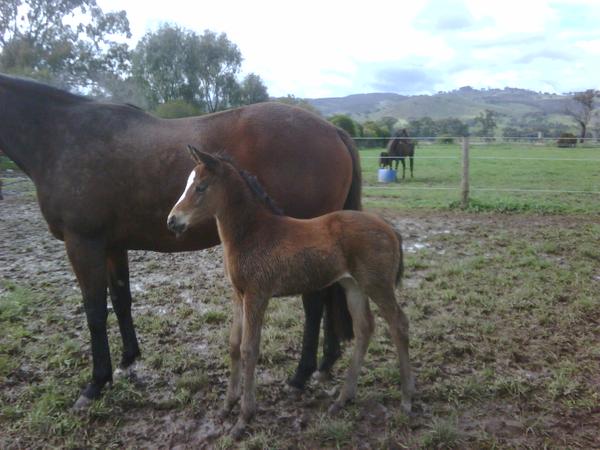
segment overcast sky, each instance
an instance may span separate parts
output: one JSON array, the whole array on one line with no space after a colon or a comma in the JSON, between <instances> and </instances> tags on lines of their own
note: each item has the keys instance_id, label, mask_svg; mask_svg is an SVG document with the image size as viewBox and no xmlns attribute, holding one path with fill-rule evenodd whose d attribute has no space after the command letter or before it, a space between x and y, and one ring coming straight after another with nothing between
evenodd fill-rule
<instances>
[{"instance_id":1,"label":"overcast sky","mask_svg":"<svg viewBox=\"0 0 600 450\"><path fill-rule=\"evenodd\" d=\"M600 0L433 0L429 1L369 0L359 2L330 0L275 1L257 0L168 1L154 2L138 0L96 0L105 11L125 8L131 24L133 46L148 30L156 30L161 23L174 23L200 33L207 29L225 33L240 49L244 58L243 73L253 72L261 76L273 97L292 94L298 97L333 97L372 92L393 92L401 94L430 94L469 85L478 88L502 88L507 86L559 93L600 87Z\"/></svg>"}]
</instances>

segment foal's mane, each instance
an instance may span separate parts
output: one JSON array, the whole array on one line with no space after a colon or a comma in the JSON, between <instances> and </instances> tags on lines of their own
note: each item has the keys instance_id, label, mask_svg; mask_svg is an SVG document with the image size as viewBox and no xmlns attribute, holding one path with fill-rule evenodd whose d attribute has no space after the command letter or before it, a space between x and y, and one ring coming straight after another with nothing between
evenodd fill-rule
<instances>
[{"instance_id":1,"label":"foal's mane","mask_svg":"<svg viewBox=\"0 0 600 450\"><path fill-rule=\"evenodd\" d=\"M222 161L231 165L241 176L255 198L268 208L273 214L282 216L284 214L282 209L278 207L274 200L269 196L255 176L244 170L238 168L231 155L221 154L212 155Z\"/></svg>"}]
</instances>

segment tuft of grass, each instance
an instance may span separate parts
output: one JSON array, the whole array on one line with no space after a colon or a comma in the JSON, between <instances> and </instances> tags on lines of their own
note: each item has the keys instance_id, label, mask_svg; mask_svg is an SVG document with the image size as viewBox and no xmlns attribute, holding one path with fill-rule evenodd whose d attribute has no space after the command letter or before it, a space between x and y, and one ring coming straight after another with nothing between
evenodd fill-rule
<instances>
[{"instance_id":1,"label":"tuft of grass","mask_svg":"<svg viewBox=\"0 0 600 450\"><path fill-rule=\"evenodd\" d=\"M424 449L448 449L461 448L462 442L460 432L457 427L456 421L442 418L434 418L428 428L428 431L423 434L420 441L420 447Z\"/></svg>"},{"instance_id":2,"label":"tuft of grass","mask_svg":"<svg viewBox=\"0 0 600 450\"><path fill-rule=\"evenodd\" d=\"M353 434L353 424L351 420L342 418L332 418L325 416L321 416L316 424L310 429L308 431L309 436L317 441L319 445L332 444L336 447L343 447L349 445L351 442Z\"/></svg>"}]
</instances>

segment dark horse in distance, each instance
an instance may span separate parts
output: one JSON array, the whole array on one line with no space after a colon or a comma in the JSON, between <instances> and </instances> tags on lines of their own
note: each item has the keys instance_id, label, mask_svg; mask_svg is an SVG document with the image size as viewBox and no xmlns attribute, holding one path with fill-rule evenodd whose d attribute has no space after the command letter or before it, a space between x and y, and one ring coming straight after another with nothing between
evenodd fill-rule
<instances>
[{"instance_id":1,"label":"dark horse in distance","mask_svg":"<svg viewBox=\"0 0 600 450\"><path fill-rule=\"evenodd\" d=\"M34 182L41 211L53 235L63 241L82 293L85 313L90 333L93 364L92 380L85 388L75 406L81 408L100 395L102 389L113 377L107 334L107 285L124 345L120 368L130 368L140 353L131 313L131 295L129 283L128 250L139 249L166 252L199 250L220 244L214 220L206 220L178 240L166 227L166 217L183 190L187 176L195 166L185 149L188 143L217 151L224 149L246 170L255 174L286 214L298 218L312 218L338 209L361 209L361 175L358 153L351 138L344 132L311 113L299 108L277 103L263 103L199 117L166 120L154 117L130 105L102 103L31 81L0 75L0 147ZM339 339L352 337L352 326L342 288L335 286L302 297L306 318L301 361L291 384L301 388L317 367L316 357L320 324L325 309L324 357L319 370L327 372L340 354Z\"/></svg>"},{"instance_id":2,"label":"dark horse in distance","mask_svg":"<svg viewBox=\"0 0 600 450\"><path fill-rule=\"evenodd\" d=\"M398 170L398 163L401 162L403 170L402 177L404 180L405 176L405 157L409 157L410 171L411 179L413 176L413 169L414 163L413 163L415 147L415 143L408 137L408 133L404 129L392 139L390 141L387 146L387 152L389 156L395 163L395 169Z\"/></svg>"}]
</instances>

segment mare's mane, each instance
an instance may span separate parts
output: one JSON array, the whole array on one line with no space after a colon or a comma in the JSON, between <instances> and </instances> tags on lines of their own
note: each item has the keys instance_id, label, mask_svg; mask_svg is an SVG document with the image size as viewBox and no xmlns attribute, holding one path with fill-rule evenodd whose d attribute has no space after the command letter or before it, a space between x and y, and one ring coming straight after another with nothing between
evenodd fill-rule
<instances>
[{"instance_id":1,"label":"mare's mane","mask_svg":"<svg viewBox=\"0 0 600 450\"><path fill-rule=\"evenodd\" d=\"M254 197L269 209L269 211L276 215L282 216L284 213L282 209L278 207L274 200L269 196L255 176L244 170L239 169L231 156L223 154L212 155L220 160L229 164L239 173L249 188Z\"/></svg>"}]
</instances>

